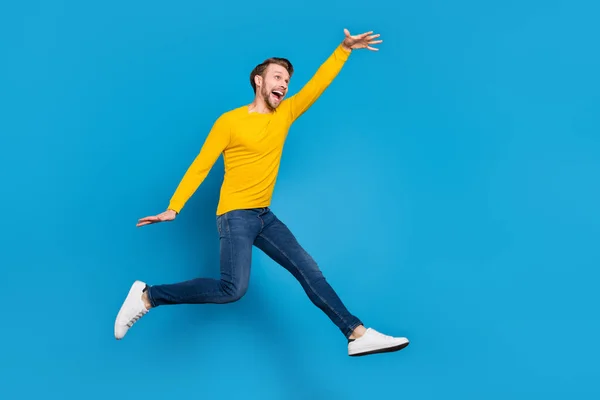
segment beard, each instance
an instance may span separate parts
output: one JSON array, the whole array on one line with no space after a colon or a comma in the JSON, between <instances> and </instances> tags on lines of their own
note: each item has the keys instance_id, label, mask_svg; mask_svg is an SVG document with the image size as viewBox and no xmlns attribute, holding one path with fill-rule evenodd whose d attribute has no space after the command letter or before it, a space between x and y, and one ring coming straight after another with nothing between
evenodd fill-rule
<instances>
[{"instance_id":1,"label":"beard","mask_svg":"<svg viewBox=\"0 0 600 400\"><path fill-rule=\"evenodd\" d=\"M266 89L267 88L263 88L261 91L261 95L267 106L271 111L275 110L280 103L279 102L275 103L274 102L271 96L271 91Z\"/></svg>"}]
</instances>

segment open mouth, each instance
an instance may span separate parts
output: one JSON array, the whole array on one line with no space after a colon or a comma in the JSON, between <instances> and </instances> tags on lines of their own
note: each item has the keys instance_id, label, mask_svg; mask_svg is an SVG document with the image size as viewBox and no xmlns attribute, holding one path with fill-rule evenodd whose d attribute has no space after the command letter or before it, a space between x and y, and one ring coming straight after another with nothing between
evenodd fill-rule
<instances>
[{"instance_id":1,"label":"open mouth","mask_svg":"<svg viewBox=\"0 0 600 400\"><path fill-rule=\"evenodd\" d=\"M284 93L282 91L278 90L275 90L270 93L275 97L275 99L279 101L284 97Z\"/></svg>"}]
</instances>

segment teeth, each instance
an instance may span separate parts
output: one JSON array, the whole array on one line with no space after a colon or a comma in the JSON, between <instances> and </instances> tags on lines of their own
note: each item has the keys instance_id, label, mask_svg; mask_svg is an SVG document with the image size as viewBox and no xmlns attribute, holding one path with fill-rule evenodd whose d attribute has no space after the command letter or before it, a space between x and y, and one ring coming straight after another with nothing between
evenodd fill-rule
<instances>
[{"instance_id":1,"label":"teeth","mask_svg":"<svg viewBox=\"0 0 600 400\"><path fill-rule=\"evenodd\" d=\"M279 91L274 91L272 92L279 95L283 95L283 93Z\"/></svg>"}]
</instances>

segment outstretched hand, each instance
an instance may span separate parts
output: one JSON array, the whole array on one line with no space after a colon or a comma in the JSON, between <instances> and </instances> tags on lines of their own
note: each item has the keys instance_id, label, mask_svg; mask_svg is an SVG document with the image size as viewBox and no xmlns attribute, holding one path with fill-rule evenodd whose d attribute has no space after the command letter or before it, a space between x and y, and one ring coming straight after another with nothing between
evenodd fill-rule
<instances>
[{"instance_id":1,"label":"outstretched hand","mask_svg":"<svg viewBox=\"0 0 600 400\"><path fill-rule=\"evenodd\" d=\"M357 35L350 35L349 29L344 29L345 38L342 44L348 50L365 48L372 51L378 51L379 49L371 46L371 45L382 43L382 40L373 40L381 36L378 34L373 34L373 31L368 32Z\"/></svg>"},{"instance_id":2,"label":"outstretched hand","mask_svg":"<svg viewBox=\"0 0 600 400\"><path fill-rule=\"evenodd\" d=\"M136 225L138 227L155 223L174 220L177 214L174 210L167 210L155 216L149 216L139 219Z\"/></svg>"}]
</instances>

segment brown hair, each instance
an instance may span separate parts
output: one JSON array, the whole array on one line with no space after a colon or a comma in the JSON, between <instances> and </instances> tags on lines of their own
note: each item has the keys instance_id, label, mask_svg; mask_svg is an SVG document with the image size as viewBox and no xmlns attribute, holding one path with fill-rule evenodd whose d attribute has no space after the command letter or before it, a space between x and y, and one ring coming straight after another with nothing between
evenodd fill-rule
<instances>
[{"instance_id":1,"label":"brown hair","mask_svg":"<svg viewBox=\"0 0 600 400\"><path fill-rule=\"evenodd\" d=\"M254 93L256 93L256 85L254 79L256 75L262 76L270 64L274 64L279 65L285 68L290 76L290 79L293 74L294 70L292 64L288 59L279 57L273 57L267 59L253 69L250 75L250 82L253 89Z\"/></svg>"}]
</instances>

